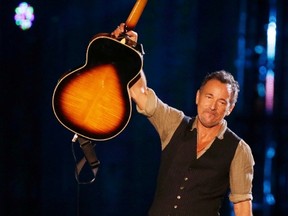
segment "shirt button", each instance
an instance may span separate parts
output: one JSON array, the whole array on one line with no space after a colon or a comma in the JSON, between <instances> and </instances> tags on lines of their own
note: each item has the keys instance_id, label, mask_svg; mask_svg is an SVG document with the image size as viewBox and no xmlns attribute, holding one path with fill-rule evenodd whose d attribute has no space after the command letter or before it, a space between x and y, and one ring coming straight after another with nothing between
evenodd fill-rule
<instances>
[{"instance_id":1,"label":"shirt button","mask_svg":"<svg viewBox=\"0 0 288 216\"><path fill-rule=\"evenodd\" d=\"M177 198L179 201L181 198L181 196L178 195Z\"/></svg>"}]
</instances>

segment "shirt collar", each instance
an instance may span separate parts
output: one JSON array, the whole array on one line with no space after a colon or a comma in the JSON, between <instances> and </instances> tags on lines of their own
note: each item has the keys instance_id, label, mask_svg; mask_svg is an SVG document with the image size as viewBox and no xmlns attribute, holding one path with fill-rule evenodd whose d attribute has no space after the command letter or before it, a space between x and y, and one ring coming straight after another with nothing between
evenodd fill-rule
<instances>
[{"instance_id":1,"label":"shirt collar","mask_svg":"<svg viewBox=\"0 0 288 216\"><path fill-rule=\"evenodd\" d=\"M223 123L219 132L217 136L218 139L222 139L224 138L224 134L227 128L227 122L224 118L223 121ZM194 131L192 130L196 129L197 121L198 121L198 117L197 115L192 125L191 131Z\"/></svg>"}]
</instances>

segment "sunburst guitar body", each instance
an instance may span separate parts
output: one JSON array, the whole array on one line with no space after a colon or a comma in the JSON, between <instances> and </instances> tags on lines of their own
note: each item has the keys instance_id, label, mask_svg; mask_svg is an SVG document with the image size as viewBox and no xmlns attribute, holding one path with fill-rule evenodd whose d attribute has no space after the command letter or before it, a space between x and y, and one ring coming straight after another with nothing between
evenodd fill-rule
<instances>
[{"instance_id":1,"label":"sunburst guitar body","mask_svg":"<svg viewBox=\"0 0 288 216\"><path fill-rule=\"evenodd\" d=\"M143 66L143 51L141 46L135 42L130 40L125 33L116 39L109 34L98 34L89 43L86 53L86 60L84 65L64 75L58 82L54 90L52 98L52 106L54 114L60 123L69 130L76 134L91 140L102 141L110 139L116 136L124 130L130 120L132 111L131 98L129 93L129 89L140 77L140 73ZM127 31L134 29L147 3L147 0L137 0L125 23Z\"/></svg>"},{"instance_id":2,"label":"sunburst guitar body","mask_svg":"<svg viewBox=\"0 0 288 216\"><path fill-rule=\"evenodd\" d=\"M84 65L64 75L58 82L53 93L52 102L53 112L60 123L69 130L88 139L101 141L113 138L123 131L130 119L132 110L131 99L129 92L129 87L140 77L140 73L143 66L143 61L142 54L132 47L117 39L113 38L108 35L99 35L90 41L86 53L86 61Z\"/></svg>"}]
</instances>

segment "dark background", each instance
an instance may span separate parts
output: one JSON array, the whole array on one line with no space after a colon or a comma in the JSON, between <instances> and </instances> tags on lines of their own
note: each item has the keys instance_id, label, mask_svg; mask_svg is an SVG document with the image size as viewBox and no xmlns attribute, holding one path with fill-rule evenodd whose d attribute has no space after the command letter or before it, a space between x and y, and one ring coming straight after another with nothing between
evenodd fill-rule
<instances>
[{"instance_id":1,"label":"dark background","mask_svg":"<svg viewBox=\"0 0 288 216\"><path fill-rule=\"evenodd\" d=\"M1 86L0 159L0 215L50 215L72 216L105 215L145 216L152 199L160 153L159 140L154 130L145 117L138 114L134 106L131 120L124 132L112 140L95 144L101 165L94 184L78 185L74 176L74 161L71 149L71 141L73 134L58 123L51 108L51 97L57 81L63 73L84 63L86 49L89 41L96 33L110 32L121 22L125 21L135 1L129 0L89 0L85 1L73 0L58 0L28 1L34 8L36 17L32 29L23 32L13 23L14 10L21 1L11 0L0 0L0 63ZM195 95L202 79L208 72L224 69L229 71L240 79L241 92L237 106L232 115L228 118L229 126L251 146L256 162L253 192L254 196L254 215L286 215L288 210L288 122L288 3L284 0L271 1L267 0L160 0L156 1L150 0L135 30L139 33L139 42L145 44L144 68L150 87L154 89L162 100L175 107L181 109L188 115L195 115ZM276 56L274 64L275 82L274 111L268 115L265 111L265 100L256 92L259 81L259 67L268 63L264 54L255 53L254 49L258 44L266 49L267 27L270 9L275 9L277 13L277 39ZM230 215L229 205L226 200L222 215Z\"/></svg>"}]
</instances>

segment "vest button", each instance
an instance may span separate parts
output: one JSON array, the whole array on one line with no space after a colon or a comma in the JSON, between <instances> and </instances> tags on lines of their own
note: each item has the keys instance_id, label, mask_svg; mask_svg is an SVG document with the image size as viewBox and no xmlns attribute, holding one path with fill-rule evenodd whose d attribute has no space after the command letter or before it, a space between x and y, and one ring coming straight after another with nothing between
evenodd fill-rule
<instances>
[{"instance_id":1,"label":"vest button","mask_svg":"<svg viewBox=\"0 0 288 216\"><path fill-rule=\"evenodd\" d=\"M177 198L179 201L181 198L181 196L178 195Z\"/></svg>"},{"instance_id":2,"label":"vest button","mask_svg":"<svg viewBox=\"0 0 288 216\"><path fill-rule=\"evenodd\" d=\"M184 190L184 186L182 186L181 185L180 190Z\"/></svg>"},{"instance_id":3,"label":"vest button","mask_svg":"<svg viewBox=\"0 0 288 216\"><path fill-rule=\"evenodd\" d=\"M185 176L184 181L188 181L188 177L186 177Z\"/></svg>"},{"instance_id":4,"label":"vest button","mask_svg":"<svg viewBox=\"0 0 288 216\"><path fill-rule=\"evenodd\" d=\"M177 209L179 207L176 205L174 205L174 209Z\"/></svg>"}]
</instances>

